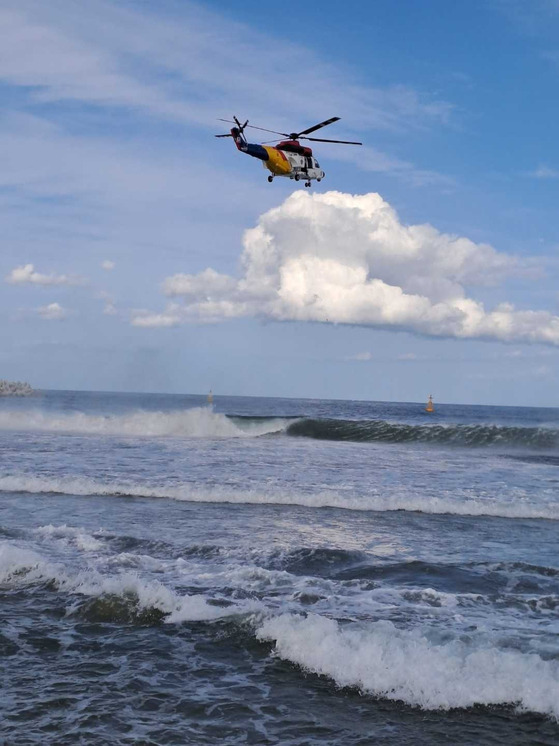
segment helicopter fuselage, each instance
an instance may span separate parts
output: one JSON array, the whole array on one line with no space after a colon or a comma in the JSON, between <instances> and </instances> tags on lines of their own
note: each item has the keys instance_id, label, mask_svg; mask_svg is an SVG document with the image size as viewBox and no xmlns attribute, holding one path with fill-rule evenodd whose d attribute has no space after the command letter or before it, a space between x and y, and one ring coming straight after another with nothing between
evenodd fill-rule
<instances>
[{"instance_id":1,"label":"helicopter fuselage","mask_svg":"<svg viewBox=\"0 0 559 746\"><path fill-rule=\"evenodd\" d=\"M216 134L218 138L232 137L238 150L262 161L263 165L269 172L268 181L272 182L276 176L293 179L297 181L304 179L305 187L311 187L311 180L321 181L325 174L314 157L311 148L300 144L299 140L350 145L362 145L362 142L313 137L309 136L322 128L339 121L340 117L333 117L300 131L281 132L249 124L248 118L243 125L237 117L233 115L233 120L225 119L220 120L236 124L227 134ZM288 138L281 141L273 140L269 142L278 144L260 144L248 143L243 132L247 127Z\"/></svg>"},{"instance_id":2,"label":"helicopter fuselage","mask_svg":"<svg viewBox=\"0 0 559 746\"><path fill-rule=\"evenodd\" d=\"M231 133L238 149L243 152L262 161L264 168L271 172L267 180L272 181L275 175L297 180L305 180L306 185L310 185L310 181L314 179L319 181L326 175L313 155L311 148L303 146L296 140L288 140L281 142L276 146L254 144L248 143L240 131L236 128L232 128Z\"/></svg>"}]
</instances>

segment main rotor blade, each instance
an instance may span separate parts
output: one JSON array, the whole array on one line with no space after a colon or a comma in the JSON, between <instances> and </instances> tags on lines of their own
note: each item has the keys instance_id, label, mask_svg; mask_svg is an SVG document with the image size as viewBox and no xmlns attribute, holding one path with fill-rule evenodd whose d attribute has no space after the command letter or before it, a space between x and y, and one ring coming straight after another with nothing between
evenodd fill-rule
<instances>
[{"instance_id":1,"label":"main rotor blade","mask_svg":"<svg viewBox=\"0 0 559 746\"><path fill-rule=\"evenodd\" d=\"M364 143L352 141L344 141L328 139L317 138L309 137L301 137L298 139L303 139L311 141L320 142L326 142L344 144L361 145Z\"/></svg>"},{"instance_id":2,"label":"main rotor blade","mask_svg":"<svg viewBox=\"0 0 559 746\"><path fill-rule=\"evenodd\" d=\"M217 138L231 137L233 136L229 133L227 134L220 134L214 136Z\"/></svg>"},{"instance_id":3,"label":"main rotor blade","mask_svg":"<svg viewBox=\"0 0 559 746\"><path fill-rule=\"evenodd\" d=\"M247 124L246 127L251 128L252 128L271 133L281 135L284 137L289 137L289 134L272 130L265 128L260 127L253 125ZM220 121L232 123L237 123L232 120L223 119L218 117L218 121Z\"/></svg>"},{"instance_id":4,"label":"main rotor blade","mask_svg":"<svg viewBox=\"0 0 559 746\"><path fill-rule=\"evenodd\" d=\"M338 117L333 117L313 126L298 133L298 135L305 135L315 131L321 128L331 124L341 119Z\"/></svg>"},{"instance_id":5,"label":"main rotor blade","mask_svg":"<svg viewBox=\"0 0 559 746\"><path fill-rule=\"evenodd\" d=\"M250 125L247 125L248 128L252 128L271 133L281 135L285 137L289 137L289 133L284 133L268 129L252 125L248 124Z\"/></svg>"}]
</instances>

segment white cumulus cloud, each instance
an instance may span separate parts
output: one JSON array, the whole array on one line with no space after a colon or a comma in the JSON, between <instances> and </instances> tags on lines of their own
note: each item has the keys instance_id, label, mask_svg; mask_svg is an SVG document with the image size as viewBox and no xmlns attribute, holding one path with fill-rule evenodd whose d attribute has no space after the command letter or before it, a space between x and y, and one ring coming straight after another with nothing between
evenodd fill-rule
<instances>
[{"instance_id":1,"label":"white cumulus cloud","mask_svg":"<svg viewBox=\"0 0 559 746\"><path fill-rule=\"evenodd\" d=\"M97 293L94 297L97 299L104 301L103 314L108 315L117 315L118 311L113 296L109 293L103 290Z\"/></svg>"},{"instance_id":2,"label":"white cumulus cloud","mask_svg":"<svg viewBox=\"0 0 559 746\"><path fill-rule=\"evenodd\" d=\"M45 320L57 320L55 321L63 320L68 317L69 311L56 302L54 302L47 305L39 307L37 310L38 315Z\"/></svg>"},{"instance_id":3,"label":"white cumulus cloud","mask_svg":"<svg viewBox=\"0 0 559 746\"><path fill-rule=\"evenodd\" d=\"M168 326L191 321L215 321L244 316L281 320L339 323L403 330L431 336L559 344L559 318L546 311L516 310L511 303L502 303L489 311L471 295L471 288L496 284L510 274L521 274L522 268L514 257L498 252L488 244L475 243L468 238L442 233L429 224L404 226L394 209L377 194L354 195L335 192L316 194L294 192L283 204L263 214L255 227L245 232L240 280L208 268L197 275L176 274L162 283L165 295L184 298L184 305L173 302L162 315L145 312L134 317L133 324L147 326Z\"/></svg>"},{"instance_id":4,"label":"white cumulus cloud","mask_svg":"<svg viewBox=\"0 0 559 746\"><path fill-rule=\"evenodd\" d=\"M115 262L110 260L104 260L101 264L102 269L109 271L113 270L115 266Z\"/></svg>"},{"instance_id":5,"label":"white cumulus cloud","mask_svg":"<svg viewBox=\"0 0 559 746\"><path fill-rule=\"evenodd\" d=\"M78 277L66 275L58 275L54 273L48 274L42 274L36 271L33 264L29 263L28 264L16 267L5 278L6 282L13 284L32 284L44 286L61 285L74 285L81 284L82 280Z\"/></svg>"}]
</instances>

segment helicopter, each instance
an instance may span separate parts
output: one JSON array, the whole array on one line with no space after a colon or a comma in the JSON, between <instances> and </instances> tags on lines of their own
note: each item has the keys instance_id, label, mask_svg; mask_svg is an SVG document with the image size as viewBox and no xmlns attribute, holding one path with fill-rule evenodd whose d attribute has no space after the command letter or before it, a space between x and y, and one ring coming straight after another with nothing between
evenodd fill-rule
<instances>
[{"instance_id":1,"label":"helicopter","mask_svg":"<svg viewBox=\"0 0 559 746\"><path fill-rule=\"evenodd\" d=\"M299 140L355 145L363 145L359 142L335 140L311 137L307 136L321 128L340 120L340 117L333 117L299 132L283 133L256 126L250 125L248 120L243 124L233 115L233 120L221 119L218 120L234 124L229 133L214 135L219 138L232 137L238 150L262 161L264 167L271 172L268 176L268 182L272 183L276 176L286 177L298 181L305 178L305 187L310 187L313 179L319 182L325 177L325 173L314 156L311 148L300 144ZM284 140L274 140L261 144L248 143L243 131L248 127L278 135L288 139Z\"/></svg>"}]
</instances>

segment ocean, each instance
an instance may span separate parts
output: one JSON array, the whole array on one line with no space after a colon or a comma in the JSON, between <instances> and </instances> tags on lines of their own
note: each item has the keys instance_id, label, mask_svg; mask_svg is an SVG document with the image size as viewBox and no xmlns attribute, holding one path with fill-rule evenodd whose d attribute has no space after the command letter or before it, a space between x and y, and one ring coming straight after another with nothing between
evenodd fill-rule
<instances>
[{"instance_id":1,"label":"ocean","mask_svg":"<svg viewBox=\"0 0 559 746\"><path fill-rule=\"evenodd\" d=\"M202 396L46 391L30 398L0 398L0 743L10 744L273 744L305 746L388 744L559 744L559 410L435 404L434 414L424 412L425 403L330 401L216 396L211 407Z\"/></svg>"}]
</instances>

